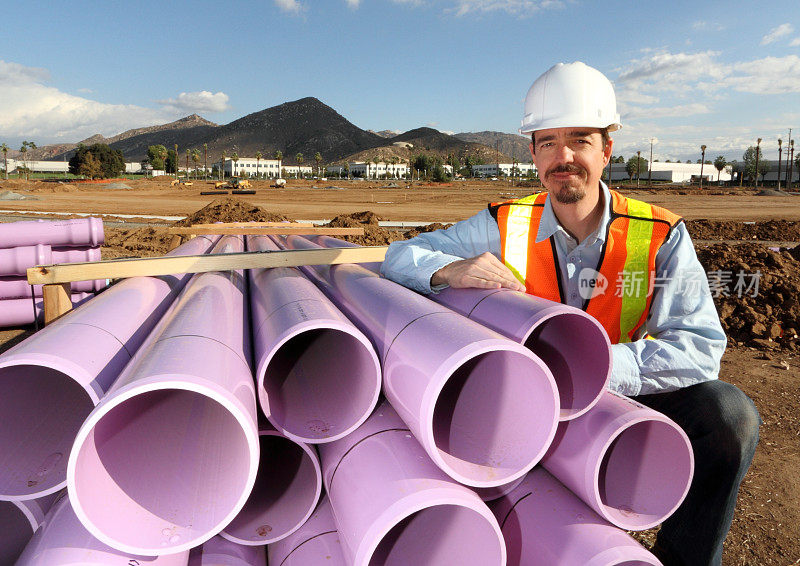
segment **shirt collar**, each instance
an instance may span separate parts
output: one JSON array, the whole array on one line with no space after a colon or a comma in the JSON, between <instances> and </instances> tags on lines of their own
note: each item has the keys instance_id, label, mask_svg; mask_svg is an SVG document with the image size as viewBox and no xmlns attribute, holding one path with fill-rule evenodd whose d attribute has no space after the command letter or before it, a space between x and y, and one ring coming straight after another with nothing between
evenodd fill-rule
<instances>
[{"instance_id":1,"label":"shirt collar","mask_svg":"<svg viewBox=\"0 0 800 566\"><path fill-rule=\"evenodd\" d=\"M568 236L567 232L560 224L552 208L550 195L548 194L545 203L536 238L536 244L552 236L559 231ZM604 202L603 211L597 228L587 239L588 245L597 241L605 242L607 229L606 228L611 218L611 195L609 189L603 181L600 181L601 194Z\"/></svg>"}]
</instances>

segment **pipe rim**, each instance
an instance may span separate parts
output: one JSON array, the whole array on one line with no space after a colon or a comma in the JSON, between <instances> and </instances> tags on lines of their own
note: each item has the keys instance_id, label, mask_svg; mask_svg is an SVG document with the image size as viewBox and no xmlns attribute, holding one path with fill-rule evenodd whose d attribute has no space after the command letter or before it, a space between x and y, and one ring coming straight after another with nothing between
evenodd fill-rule
<instances>
[{"instance_id":1,"label":"pipe rim","mask_svg":"<svg viewBox=\"0 0 800 566\"><path fill-rule=\"evenodd\" d=\"M129 553L150 556L183 552L200 545L210 539L235 518L246 502L255 482L259 458L251 458L250 467L242 494L230 512L209 532L179 545L154 548L133 546L107 536L91 519L84 509L77 491L75 479L76 469L81 450L87 438L101 419L114 408L137 396L155 391L168 390L187 391L208 397L228 410L241 427L248 445L250 454L259 454L259 443L257 429L254 422L247 415L239 400L229 393L186 381L181 381L174 379L178 374L171 374L171 379L159 379L159 376L151 376L119 389L103 399L95 408L81 427L72 446L67 466L67 489L73 509L80 521L94 537L113 548Z\"/></svg>"},{"instance_id":2,"label":"pipe rim","mask_svg":"<svg viewBox=\"0 0 800 566\"><path fill-rule=\"evenodd\" d=\"M275 429L288 438L299 443L318 444L327 443L339 440L353 432L367 420L375 409L380 396L382 385L382 368L376 352L370 341L349 322L333 319L304 321L291 327L281 334L280 338L266 355L262 355L256 370L256 381L259 407ZM292 339L302 334L314 330L329 330L338 331L355 339L365 348L367 354L375 365L375 384L368 406L359 418L341 432L333 436L322 438L313 438L305 437L287 429L274 420L269 404L269 398L265 385L267 369L280 349Z\"/></svg>"},{"instance_id":3,"label":"pipe rim","mask_svg":"<svg viewBox=\"0 0 800 566\"><path fill-rule=\"evenodd\" d=\"M464 508L475 512L485 519L498 539L502 564L506 563L506 548L502 533L496 519L489 509L474 492L468 490L462 491L456 488L439 488L420 491L412 494L395 502L383 513L379 517L363 535L360 541L374 541L369 545L360 544L358 548L354 549L354 564L368 566L372 557L380 544L392 529L404 520L414 514L436 506L455 506Z\"/></svg>"},{"instance_id":4,"label":"pipe rim","mask_svg":"<svg viewBox=\"0 0 800 566\"><path fill-rule=\"evenodd\" d=\"M277 431L268 429L263 429L259 431L259 437L264 436L272 436L289 440L302 449L305 454L311 461L315 471L316 477L315 493L312 504L302 518L290 529L276 537L255 541L240 538L227 532L226 530L222 530L219 535L228 540L235 543L246 546L261 546L271 544L289 536L301 528L316 510L319 504L322 490L322 472L320 462L316 452L311 447L304 443L295 441L289 438L285 435Z\"/></svg>"},{"instance_id":5,"label":"pipe rim","mask_svg":"<svg viewBox=\"0 0 800 566\"><path fill-rule=\"evenodd\" d=\"M610 435L598 435L607 439L599 446L593 447L592 452L597 454L596 463L594 467L587 470L586 481L590 482L587 493L591 493L595 500L595 509L604 519L617 526L626 530L633 530L638 531L652 528L660 524L678 508L685 498L691 486L694 470L694 457L689 438L683 430L669 418L655 411L646 408L648 415L631 416ZM643 424L663 424L682 439L687 448L688 466L688 477L680 495L671 507L649 522L622 521L619 513L612 513L613 508L603 501L600 492L600 480L601 470L608 454L609 447L621 436L634 427ZM619 417L607 426L619 425ZM635 516L640 516L638 512L634 512Z\"/></svg>"},{"instance_id":6,"label":"pipe rim","mask_svg":"<svg viewBox=\"0 0 800 566\"><path fill-rule=\"evenodd\" d=\"M423 395L420 427L421 435L420 441L425 450L438 467L454 480L467 486L475 488L491 488L510 483L524 476L537 464L546 453L557 431L560 406L557 388L552 374L545 364L527 348L515 342L504 339L486 339L460 348L439 365ZM479 480L462 475L452 468L440 455L440 450L436 444L433 426L436 403L448 381L458 369L468 361L485 354L496 352L518 354L528 359L540 369L553 394L554 408L553 422L540 449L529 462L515 472L493 480ZM453 365L456 360L462 362L457 366ZM452 371L445 372L443 368L452 368Z\"/></svg>"}]
</instances>

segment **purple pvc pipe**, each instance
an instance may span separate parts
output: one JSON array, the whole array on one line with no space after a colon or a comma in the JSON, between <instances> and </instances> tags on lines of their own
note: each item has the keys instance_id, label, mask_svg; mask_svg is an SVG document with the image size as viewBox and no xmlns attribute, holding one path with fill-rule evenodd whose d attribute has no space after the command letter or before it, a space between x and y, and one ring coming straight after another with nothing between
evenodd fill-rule
<instances>
[{"instance_id":1,"label":"purple pvc pipe","mask_svg":"<svg viewBox=\"0 0 800 566\"><path fill-rule=\"evenodd\" d=\"M5 565L14 563L39 527L44 521L47 513L57 496L53 494L39 499L24 501L0 501L0 524L2 531L0 538L0 564Z\"/></svg>"},{"instance_id":2,"label":"purple pvc pipe","mask_svg":"<svg viewBox=\"0 0 800 566\"><path fill-rule=\"evenodd\" d=\"M184 551L176 554L164 555L156 558L152 557L128 554L105 545L92 536L79 521L72 508L68 497L64 496L52 507L41 527L31 539L15 566L42 566L65 565L97 566L138 564L152 566L186 566L190 552Z\"/></svg>"},{"instance_id":3,"label":"purple pvc pipe","mask_svg":"<svg viewBox=\"0 0 800 566\"><path fill-rule=\"evenodd\" d=\"M80 426L167 309L190 276L190 275L130 278L117 284L0 355L0 499L30 499L58 491L66 485L67 456ZM204 253L212 243L207 238L195 238L173 251L170 255L192 255Z\"/></svg>"},{"instance_id":4,"label":"purple pvc pipe","mask_svg":"<svg viewBox=\"0 0 800 566\"><path fill-rule=\"evenodd\" d=\"M297 530L285 538L268 546L269 564L283 566L347 566L343 553L339 535L334 520L329 498L325 495L309 519Z\"/></svg>"},{"instance_id":5,"label":"purple pvc pipe","mask_svg":"<svg viewBox=\"0 0 800 566\"><path fill-rule=\"evenodd\" d=\"M245 505L233 521L225 527L220 534L233 542L243 545L266 545L286 537L299 528L311 515L320 497L322 486L321 470L317 453L306 444L295 442L269 427L262 427L259 432L260 444L260 461L254 487Z\"/></svg>"},{"instance_id":6,"label":"purple pvc pipe","mask_svg":"<svg viewBox=\"0 0 800 566\"><path fill-rule=\"evenodd\" d=\"M376 405L381 387L381 367L371 343L330 301L321 291L295 268L250 269L251 306L258 392L261 408L274 427L288 437L300 442L315 443L337 440L350 433L365 421ZM248 249L252 251L274 251L280 249L266 237L248 238Z\"/></svg>"},{"instance_id":7,"label":"purple pvc pipe","mask_svg":"<svg viewBox=\"0 0 800 566\"><path fill-rule=\"evenodd\" d=\"M104 242L104 232L102 219L92 217L88 218L48 221L44 220L28 221L21 221L9 223L0 223L0 248L10 248L40 244L64 247L98 247Z\"/></svg>"},{"instance_id":8,"label":"purple pvc pipe","mask_svg":"<svg viewBox=\"0 0 800 566\"><path fill-rule=\"evenodd\" d=\"M12 327L21 326L33 323L35 319L42 320L44 315L44 307L42 299L38 299L34 302L29 298L25 299L0 299L0 327ZM95 297L90 293L72 293L71 298L72 306L79 306L88 299Z\"/></svg>"},{"instance_id":9,"label":"purple pvc pipe","mask_svg":"<svg viewBox=\"0 0 800 566\"><path fill-rule=\"evenodd\" d=\"M607 387L611 370L611 347L606 332L596 319L579 309L520 292L508 290L453 289L449 288L431 296L432 299L526 346L544 361L552 372L558 388L560 403L560 420L570 420L582 415L596 403Z\"/></svg>"},{"instance_id":10,"label":"purple pvc pipe","mask_svg":"<svg viewBox=\"0 0 800 566\"><path fill-rule=\"evenodd\" d=\"M0 275L25 275L28 268L38 265L48 265L65 263L88 262L99 261L101 257L100 247L72 249L68 248L53 248L48 245L38 244L34 246L24 246L7 249L0 249Z\"/></svg>"},{"instance_id":11,"label":"purple pvc pipe","mask_svg":"<svg viewBox=\"0 0 800 566\"><path fill-rule=\"evenodd\" d=\"M246 546L237 544L219 536L214 536L202 545L191 550L188 566L266 566L266 551L264 546Z\"/></svg>"},{"instance_id":12,"label":"purple pvc pipe","mask_svg":"<svg viewBox=\"0 0 800 566\"><path fill-rule=\"evenodd\" d=\"M384 402L358 430L337 442L319 445L324 479L345 554L349 563L359 566L374 564L397 565L424 564L478 564L485 566L506 564L506 551L498 523L486 505L472 490L451 480L426 455L405 424L388 403Z\"/></svg>"},{"instance_id":13,"label":"purple pvc pipe","mask_svg":"<svg viewBox=\"0 0 800 566\"><path fill-rule=\"evenodd\" d=\"M694 466L693 452L688 438L682 429L667 417L624 396L607 391L589 412L579 418L561 424L556 437L542 463L545 468L607 521L625 530L643 530L655 526L671 515L685 497L690 487Z\"/></svg>"},{"instance_id":14,"label":"purple pvc pipe","mask_svg":"<svg viewBox=\"0 0 800 566\"><path fill-rule=\"evenodd\" d=\"M27 281L26 276L4 276L0 278L0 299L30 298L31 296L42 297L43 293L42 285L37 285L31 286ZM71 283L71 289L72 293L87 293L100 291L105 288L107 284L106 280L91 280L87 281L79 281Z\"/></svg>"},{"instance_id":15,"label":"purple pvc pipe","mask_svg":"<svg viewBox=\"0 0 800 566\"><path fill-rule=\"evenodd\" d=\"M240 271L200 273L194 276L78 431L67 465L67 485L75 512L90 532L106 544L130 553L152 555L180 552L203 543L229 524L244 506L255 482L259 457L259 445L255 386L250 365L249 323L246 310L245 281ZM243 240L227 235L214 247L214 253L234 253L243 250Z\"/></svg>"},{"instance_id":16,"label":"purple pvc pipe","mask_svg":"<svg viewBox=\"0 0 800 566\"><path fill-rule=\"evenodd\" d=\"M434 462L456 481L475 487L493 487L511 482L522 476L538 462L551 442L557 425L558 407L557 391L552 375L543 362L526 348L422 296L357 265L345 264L304 269L343 312L367 334L375 345L383 366L385 394ZM309 248L317 245L295 236L287 238L289 248Z\"/></svg>"},{"instance_id":17,"label":"purple pvc pipe","mask_svg":"<svg viewBox=\"0 0 800 566\"><path fill-rule=\"evenodd\" d=\"M521 484L509 494L490 505L501 526L507 548L509 566L661 566L661 562L624 531L609 524L541 467L536 467L529 473Z\"/></svg>"}]
</instances>

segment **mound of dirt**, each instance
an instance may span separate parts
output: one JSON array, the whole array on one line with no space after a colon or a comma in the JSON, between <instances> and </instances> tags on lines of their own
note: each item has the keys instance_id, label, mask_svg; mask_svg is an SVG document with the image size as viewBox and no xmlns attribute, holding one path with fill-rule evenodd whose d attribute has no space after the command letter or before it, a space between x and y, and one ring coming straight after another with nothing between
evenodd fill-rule
<instances>
[{"instance_id":1,"label":"mound of dirt","mask_svg":"<svg viewBox=\"0 0 800 566\"><path fill-rule=\"evenodd\" d=\"M111 259L123 257L149 257L165 255L171 248L172 235L163 230L150 227L134 229L105 228L105 243L102 248L102 259Z\"/></svg>"},{"instance_id":2,"label":"mound of dirt","mask_svg":"<svg viewBox=\"0 0 800 566\"><path fill-rule=\"evenodd\" d=\"M0 191L0 200L21 200L36 199L36 197L28 196L23 195L9 190Z\"/></svg>"},{"instance_id":3,"label":"mound of dirt","mask_svg":"<svg viewBox=\"0 0 800 566\"><path fill-rule=\"evenodd\" d=\"M324 226L333 227L359 227L363 228L365 232L363 236L337 236L340 238L349 242L361 245L371 246L386 245L393 241L404 239L402 234L398 232L388 230L379 226L380 217L372 211L364 211L346 215L338 215Z\"/></svg>"},{"instance_id":4,"label":"mound of dirt","mask_svg":"<svg viewBox=\"0 0 800 566\"><path fill-rule=\"evenodd\" d=\"M186 218L173 224L176 227L186 227L198 224L204 224L216 222L279 222L290 221L286 216L270 212L260 207L236 198L229 197L215 200L205 207L190 215Z\"/></svg>"},{"instance_id":5,"label":"mound of dirt","mask_svg":"<svg viewBox=\"0 0 800 566\"><path fill-rule=\"evenodd\" d=\"M686 226L693 240L752 240L775 241L800 241L800 221L782 220L771 220L745 224L737 221L722 221L702 219L686 221Z\"/></svg>"},{"instance_id":6,"label":"mound of dirt","mask_svg":"<svg viewBox=\"0 0 800 566\"><path fill-rule=\"evenodd\" d=\"M745 244L735 245L717 244L698 250L698 257L708 273L714 299L724 330L732 342L752 346L780 347L793 350L800 350L800 340L797 332L800 327L800 302L796 301L800 292L800 249L774 251L756 244Z\"/></svg>"},{"instance_id":7,"label":"mound of dirt","mask_svg":"<svg viewBox=\"0 0 800 566\"><path fill-rule=\"evenodd\" d=\"M445 229L453 225L451 224L443 224L438 222L430 224L424 226L416 227L404 233L404 238L409 239L417 236L423 233L432 232L441 229Z\"/></svg>"}]
</instances>

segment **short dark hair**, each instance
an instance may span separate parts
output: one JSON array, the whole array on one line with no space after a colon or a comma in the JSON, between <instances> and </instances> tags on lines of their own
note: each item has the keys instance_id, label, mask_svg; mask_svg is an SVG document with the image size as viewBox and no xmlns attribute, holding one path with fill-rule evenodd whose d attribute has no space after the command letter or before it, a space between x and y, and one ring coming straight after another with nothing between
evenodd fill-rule
<instances>
[{"instance_id":1,"label":"short dark hair","mask_svg":"<svg viewBox=\"0 0 800 566\"><path fill-rule=\"evenodd\" d=\"M609 144L610 139L610 135L608 127L599 129L603 140L603 147ZM532 149L533 153L535 153L535 131L531 133Z\"/></svg>"}]
</instances>

